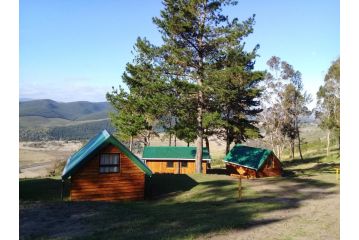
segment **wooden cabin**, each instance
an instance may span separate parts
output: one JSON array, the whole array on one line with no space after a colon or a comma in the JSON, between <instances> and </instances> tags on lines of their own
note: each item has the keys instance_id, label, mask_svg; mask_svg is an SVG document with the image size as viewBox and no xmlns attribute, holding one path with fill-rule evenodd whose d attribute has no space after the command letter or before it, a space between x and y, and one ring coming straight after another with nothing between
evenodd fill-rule
<instances>
[{"instance_id":1,"label":"wooden cabin","mask_svg":"<svg viewBox=\"0 0 359 240\"><path fill-rule=\"evenodd\" d=\"M63 171L62 178L64 180L70 177L71 181L70 190L70 199L76 201L107 201L130 200L137 200L144 199L145 185L145 175L151 176L152 172L141 160L119 141L105 130L92 139L77 152L70 157L67 162Z\"/></svg>"},{"instance_id":2,"label":"wooden cabin","mask_svg":"<svg viewBox=\"0 0 359 240\"><path fill-rule=\"evenodd\" d=\"M282 164L272 151L268 149L257 148L236 144L230 151L226 156L224 160L226 164L226 170L229 175L234 175L241 176L247 178L256 178L263 177L282 176Z\"/></svg>"},{"instance_id":3,"label":"wooden cabin","mask_svg":"<svg viewBox=\"0 0 359 240\"><path fill-rule=\"evenodd\" d=\"M196 151L196 147L179 147L153 146L149 146L144 148L143 154L142 158L146 164L151 170L154 173L160 173L183 174L188 174L195 173L195 165ZM211 159L207 148L203 148L202 173L206 174Z\"/></svg>"}]
</instances>

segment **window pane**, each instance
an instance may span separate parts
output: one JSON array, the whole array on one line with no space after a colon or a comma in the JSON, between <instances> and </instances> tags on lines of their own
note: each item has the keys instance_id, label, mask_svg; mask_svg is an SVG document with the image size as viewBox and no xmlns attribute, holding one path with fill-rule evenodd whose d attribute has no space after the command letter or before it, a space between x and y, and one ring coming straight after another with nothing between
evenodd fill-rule
<instances>
[{"instance_id":1,"label":"window pane","mask_svg":"<svg viewBox=\"0 0 359 240\"><path fill-rule=\"evenodd\" d=\"M183 167L187 167L187 161L183 161L182 163L181 161L181 166Z\"/></svg>"},{"instance_id":2,"label":"window pane","mask_svg":"<svg viewBox=\"0 0 359 240\"><path fill-rule=\"evenodd\" d=\"M101 154L100 157L100 163L99 172L102 173L108 173L119 172L120 157L119 154Z\"/></svg>"},{"instance_id":3,"label":"window pane","mask_svg":"<svg viewBox=\"0 0 359 240\"><path fill-rule=\"evenodd\" d=\"M116 166L119 162L119 155L118 154L114 154L112 155L111 156L111 160L109 164L116 164Z\"/></svg>"},{"instance_id":4,"label":"window pane","mask_svg":"<svg viewBox=\"0 0 359 240\"><path fill-rule=\"evenodd\" d=\"M167 168L173 168L173 162L172 161L168 161L167 164Z\"/></svg>"}]
</instances>

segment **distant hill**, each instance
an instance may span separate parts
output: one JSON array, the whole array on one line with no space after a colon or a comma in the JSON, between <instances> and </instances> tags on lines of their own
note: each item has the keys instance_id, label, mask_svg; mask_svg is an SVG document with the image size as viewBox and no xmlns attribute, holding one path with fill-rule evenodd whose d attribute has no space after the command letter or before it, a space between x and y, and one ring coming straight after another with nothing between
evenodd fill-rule
<instances>
[{"instance_id":1,"label":"distant hill","mask_svg":"<svg viewBox=\"0 0 359 240\"><path fill-rule=\"evenodd\" d=\"M36 116L48 118L58 118L70 120L90 120L103 119L108 118L108 112L112 110L112 108L109 103L105 102L89 102L85 101L69 102L58 102L48 99L44 99L38 100L23 101L19 103L19 117L28 116Z\"/></svg>"},{"instance_id":2,"label":"distant hill","mask_svg":"<svg viewBox=\"0 0 359 240\"><path fill-rule=\"evenodd\" d=\"M34 100L35 99L29 98L20 98L19 101L22 102Z\"/></svg>"},{"instance_id":3,"label":"distant hill","mask_svg":"<svg viewBox=\"0 0 359 240\"><path fill-rule=\"evenodd\" d=\"M111 131L113 131L113 127L111 126L108 114L113 110L112 106L106 102L89 102L85 101L69 102L58 102L48 99L44 99L40 100L19 101L19 129L20 141L28 141L51 140L65 139L69 140L76 139L87 139L104 129Z\"/></svg>"}]
</instances>

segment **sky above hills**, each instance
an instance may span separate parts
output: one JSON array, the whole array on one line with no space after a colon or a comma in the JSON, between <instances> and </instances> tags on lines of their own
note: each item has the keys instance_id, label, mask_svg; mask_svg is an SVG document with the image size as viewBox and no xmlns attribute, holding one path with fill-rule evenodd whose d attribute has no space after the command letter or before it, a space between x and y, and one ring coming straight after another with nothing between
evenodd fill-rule
<instances>
[{"instance_id":1,"label":"sky above hills","mask_svg":"<svg viewBox=\"0 0 359 240\"><path fill-rule=\"evenodd\" d=\"M155 44L161 44L161 37L156 27L152 22L152 17L157 16L162 8L161 0L141 0L124 1L110 0L75 1L67 0L56 1L38 0L20 0L20 98L40 99L47 98L59 101L105 101L105 94L112 88L122 84L121 76L125 69L126 63L132 61L133 57L131 52L137 37L145 37ZM255 69L266 70L266 62L271 56L275 55L293 65L295 69L301 71L305 89L315 97L315 93L323 81L324 76L332 61L339 57L340 43L339 0L274 0L270 1L256 0L241 0L237 6L227 8L225 12L231 17L238 17L241 21L256 13L256 23L254 27L254 33L244 40L249 51L258 43L260 47ZM315 99L310 106L315 105Z\"/></svg>"}]
</instances>

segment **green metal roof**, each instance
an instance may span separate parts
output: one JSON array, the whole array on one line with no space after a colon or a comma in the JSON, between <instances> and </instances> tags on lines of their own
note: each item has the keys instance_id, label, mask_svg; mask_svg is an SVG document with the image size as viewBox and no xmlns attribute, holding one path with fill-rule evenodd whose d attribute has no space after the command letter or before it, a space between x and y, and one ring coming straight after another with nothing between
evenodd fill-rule
<instances>
[{"instance_id":1,"label":"green metal roof","mask_svg":"<svg viewBox=\"0 0 359 240\"><path fill-rule=\"evenodd\" d=\"M249 168L256 170L258 170L261 168L265 161L272 152L271 150L267 149L257 148L245 146L244 145L236 144L225 157L224 160L226 162L231 163Z\"/></svg>"},{"instance_id":2,"label":"green metal roof","mask_svg":"<svg viewBox=\"0 0 359 240\"><path fill-rule=\"evenodd\" d=\"M144 148L143 154L142 158L148 160L148 159L152 159L157 160L155 159L178 160L195 160L196 154L196 147L187 147L157 146L149 146ZM209 160L211 159L207 148L203 148L203 157L202 155L203 160Z\"/></svg>"},{"instance_id":3,"label":"green metal roof","mask_svg":"<svg viewBox=\"0 0 359 240\"><path fill-rule=\"evenodd\" d=\"M105 130L101 132L93 138L84 146L78 151L71 156L67 161L62 174L62 180L67 178L78 169L92 157L101 149L108 144L112 144L118 148L138 167L147 175L152 176L152 171L148 168L146 164L144 163L125 146L113 136Z\"/></svg>"}]
</instances>

